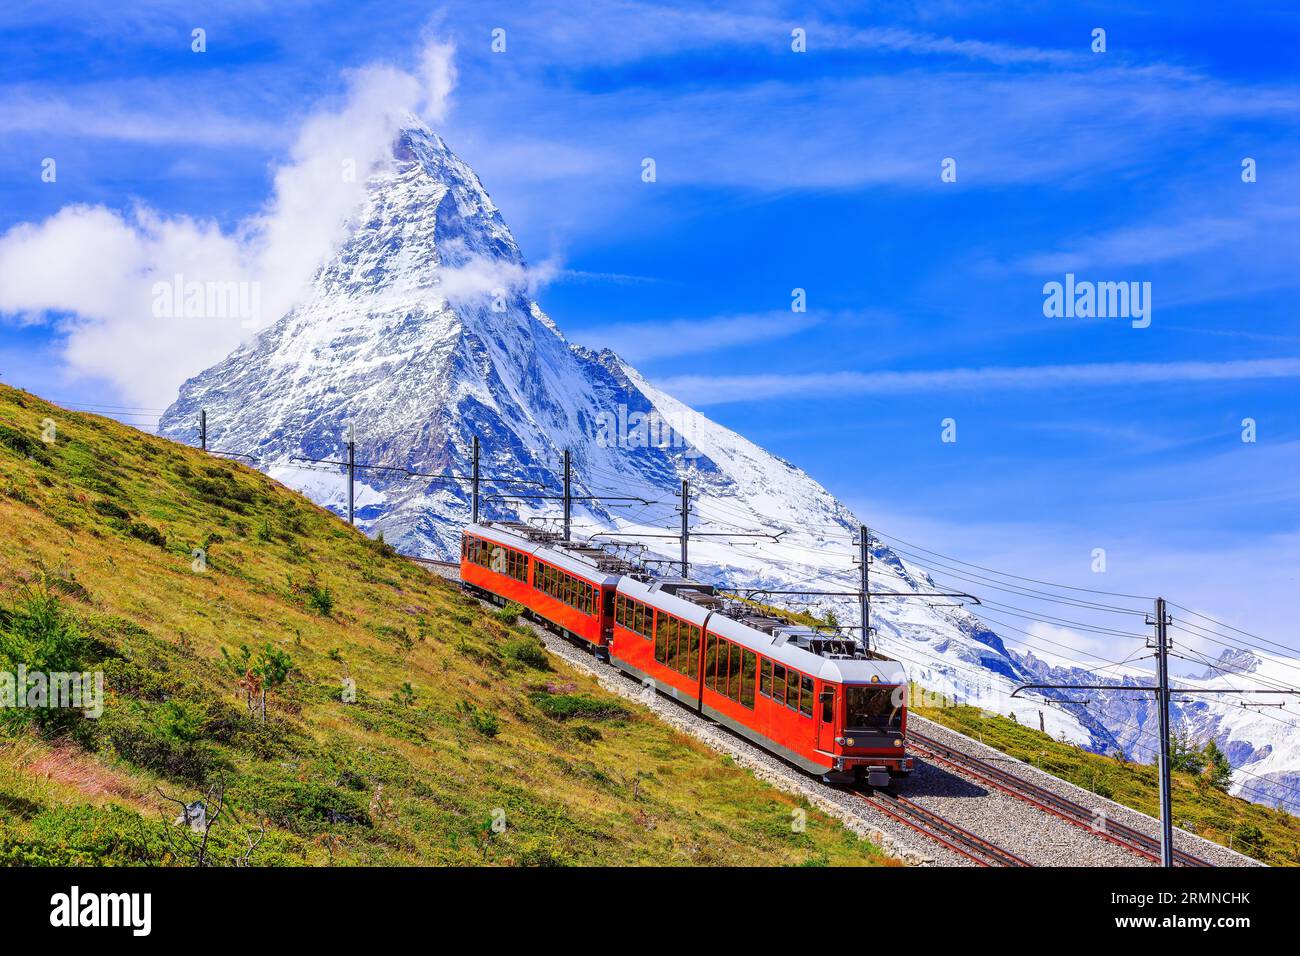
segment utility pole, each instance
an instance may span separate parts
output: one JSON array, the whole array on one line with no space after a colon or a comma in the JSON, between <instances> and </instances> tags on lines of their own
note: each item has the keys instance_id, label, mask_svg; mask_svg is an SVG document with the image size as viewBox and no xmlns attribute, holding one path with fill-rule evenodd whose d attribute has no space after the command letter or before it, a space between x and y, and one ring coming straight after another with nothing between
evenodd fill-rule
<instances>
[{"instance_id":1,"label":"utility pole","mask_svg":"<svg viewBox=\"0 0 1300 956\"><path fill-rule=\"evenodd\" d=\"M1154 618L1157 668L1157 699L1159 710L1160 756L1160 776L1161 866L1172 867L1173 839L1172 829L1169 707L1170 699L1168 672L1168 651L1166 602L1161 596L1155 599L1155 614Z\"/></svg>"},{"instance_id":2,"label":"utility pole","mask_svg":"<svg viewBox=\"0 0 1300 956\"><path fill-rule=\"evenodd\" d=\"M869 530L866 525L861 525L859 546L860 582L861 588L859 598L863 648L870 655L871 649L870 599L869 584L869 567L871 560L869 545Z\"/></svg>"},{"instance_id":3,"label":"utility pole","mask_svg":"<svg viewBox=\"0 0 1300 956\"><path fill-rule=\"evenodd\" d=\"M201 449L207 451L207 417L205 409L200 409L199 424Z\"/></svg>"},{"instance_id":4,"label":"utility pole","mask_svg":"<svg viewBox=\"0 0 1300 956\"><path fill-rule=\"evenodd\" d=\"M680 537L682 576L684 578L688 577L689 570L688 555L689 524L689 483L687 479L681 479L681 500L680 504L681 518L681 533Z\"/></svg>"},{"instance_id":5,"label":"utility pole","mask_svg":"<svg viewBox=\"0 0 1300 956\"><path fill-rule=\"evenodd\" d=\"M1159 714L1159 792L1161 835L1161 867L1172 867L1174 853L1171 799L1170 732L1170 709L1171 696L1168 665L1169 640L1167 628L1171 622L1164 599L1157 597L1155 601L1154 617L1145 622L1155 626L1155 655L1157 666L1157 681L1155 685L1057 684L1022 684L1012 692L1011 697L1015 698L1024 690L1080 690L1154 692ZM1180 687L1179 696L1202 694L1218 696L1231 694L1300 695L1300 688L1254 687L1224 688Z\"/></svg>"},{"instance_id":6,"label":"utility pole","mask_svg":"<svg viewBox=\"0 0 1300 956\"><path fill-rule=\"evenodd\" d=\"M480 442L478 436L474 434L472 444L472 471L471 475L472 489L472 522L476 524L479 522L480 486Z\"/></svg>"},{"instance_id":7,"label":"utility pole","mask_svg":"<svg viewBox=\"0 0 1300 956\"><path fill-rule=\"evenodd\" d=\"M571 451L566 448L563 453L563 536L565 541L570 541L572 496L571 491Z\"/></svg>"},{"instance_id":8,"label":"utility pole","mask_svg":"<svg viewBox=\"0 0 1300 956\"><path fill-rule=\"evenodd\" d=\"M354 490L355 468L355 436L354 425L350 422L348 426L347 457L348 481L348 520L350 525L354 525Z\"/></svg>"}]
</instances>

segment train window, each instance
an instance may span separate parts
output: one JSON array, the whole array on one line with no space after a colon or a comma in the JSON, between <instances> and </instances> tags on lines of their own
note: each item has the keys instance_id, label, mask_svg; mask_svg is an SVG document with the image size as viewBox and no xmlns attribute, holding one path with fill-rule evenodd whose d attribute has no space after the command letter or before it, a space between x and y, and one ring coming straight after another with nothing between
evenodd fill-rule
<instances>
[{"instance_id":1,"label":"train window","mask_svg":"<svg viewBox=\"0 0 1300 956\"><path fill-rule=\"evenodd\" d=\"M897 729L901 726L902 706L902 695L898 686L866 685L852 685L846 687L846 730L887 729Z\"/></svg>"},{"instance_id":2,"label":"train window","mask_svg":"<svg viewBox=\"0 0 1300 956\"><path fill-rule=\"evenodd\" d=\"M787 674L787 687L785 701L786 706L793 710L798 710L799 706L799 689L800 685L799 681L800 677L799 673L792 669L788 669Z\"/></svg>"},{"instance_id":3,"label":"train window","mask_svg":"<svg viewBox=\"0 0 1300 956\"><path fill-rule=\"evenodd\" d=\"M800 712L806 716L813 716L814 704L813 694L814 692L814 683L811 677L806 675L801 677L802 694L800 704Z\"/></svg>"},{"instance_id":4,"label":"train window","mask_svg":"<svg viewBox=\"0 0 1300 956\"><path fill-rule=\"evenodd\" d=\"M773 682L773 691L772 695L773 699L780 703L784 704L786 697L786 670L784 666L780 665L774 665Z\"/></svg>"},{"instance_id":5,"label":"train window","mask_svg":"<svg viewBox=\"0 0 1300 956\"><path fill-rule=\"evenodd\" d=\"M687 676L694 680L698 679L700 648L700 627L690 626L688 630L688 640L687 645L688 661Z\"/></svg>"},{"instance_id":6,"label":"train window","mask_svg":"<svg viewBox=\"0 0 1300 956\"><path fill-rule=\"evenodd\" d=\"M667 620L666 616L661 615L655 633L655 658L656 662L665 663L667 654L667 630L666 626Z\"/></svg>"},{"instance_id":7,"label":"train window","mask_svg":"<svg viewBox=\"0 0 1300 956\"><path fill-rule=\"evenodd\" d=\"M706 649L704 666L705 670L705 686L709 689L716 689L716 671L718 638L710 632L706 638Z\"/></svg>"},{"instance_id":8,"label":"train window","mask_svg":"<svg viewBox=\"0 0 1300 956\"><path fill-rule=\"evenodd\" d=\"M730 695L732 699L738 702L742 699L743 660L744 652L742 647L733 644L730 650L730 666L731 674Z\"/></svg>"},{"instance_id":9,"label":"train window","mask_svg":"<svg viewBox=\"0 0 1300 956\"><path fill-rule=\"evenodd\" d=\"M760 683L760 693L765 696L770 698L772 695L772 663L766 659L762 659L760 670L761 674Z\"/></svg>"},{"instance_id":10,"label":"train window","mask_svg":"<svg viewBox=\"0 0 1300 956\"><path fill-rule=\"evenodd\" d=\"M835 694L833 688L824 688L821 695L822 709L822 713L821 718L824 723L833 723L834 719L834 712Z\"/></svg>"},{"instance_id":11,"label":"train window","mask_svg":"<svg viewBox=\"0 0 1300 956\"><path fill-rule=\"evenodd\" d=\"M740 703L744 706L752 709L755 704L755 682L757 657L754 652L746 650L743 655L742 681Z\"/></svg>"}]
</instances>

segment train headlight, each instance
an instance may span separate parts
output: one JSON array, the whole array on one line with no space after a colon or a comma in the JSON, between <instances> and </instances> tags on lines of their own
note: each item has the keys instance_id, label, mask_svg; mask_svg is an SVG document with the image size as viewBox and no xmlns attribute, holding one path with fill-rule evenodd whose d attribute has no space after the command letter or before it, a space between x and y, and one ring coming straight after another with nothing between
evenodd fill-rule
<instances>
[{"instance_id":1,"label":"train headlight","mask_svg":"<svg viewBox=\"0 0 1300 956\"><path fill-rule=\"evenodd\" d=\"M893 742L893 747L903 747L903 742L901 738L896 738Z\"/></svg>"},{"instance_id":2,"label":"train headlight","mask_svg":"<svg viewBox=\"0 0 1300 956\"><path fill-rule=\"evenodd\" d=\"M849 737L845 739L845 744L850 747L855 746L855 741L853 737Z\"/></svg>"}]
</instances>

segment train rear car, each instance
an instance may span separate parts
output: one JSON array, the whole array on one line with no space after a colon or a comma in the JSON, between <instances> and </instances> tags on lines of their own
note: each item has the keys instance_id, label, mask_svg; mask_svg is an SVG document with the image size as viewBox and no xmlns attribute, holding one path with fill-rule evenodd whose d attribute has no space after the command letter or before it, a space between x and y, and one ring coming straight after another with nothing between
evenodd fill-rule
<instances>
[{"instance_id":1,"label":"train rear car","mask_svg":"<svg viewBox=\"0 0 1300 956\"><path fill-rule=\"evenodd\" d=\"M530 614L563 633L593 645L600 656L607 657L607 647L612 636L615 591L619 578L585 555L587 549L560 541L560 536L512 523L469 525L462 534L461 571L463 585L496 598L499 603L514 602L523 606Z\"/></svg>"}]
</instances>

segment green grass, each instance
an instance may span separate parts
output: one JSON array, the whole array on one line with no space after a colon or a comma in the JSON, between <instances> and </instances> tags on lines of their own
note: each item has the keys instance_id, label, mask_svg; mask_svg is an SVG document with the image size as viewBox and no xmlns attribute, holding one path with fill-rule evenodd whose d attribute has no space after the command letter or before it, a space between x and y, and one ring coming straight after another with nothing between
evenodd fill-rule
<instances>
[{"instance_id":1,"label":"green grass","mask_svg":"<svg viewBox=\"0 0 1300 956\"><path fill-rule=\"evenodd\" d=\"M1153 816L1159 816L1157 768L1093 754L1002 716L986 717L981 709L965 706L916 708L912 711L1118 803ZM1204 778L1174 771L1171 790L1174 823L1202 837L1237 850L1271 865L1300 866L1300 817L1232 796L1207 785Z\"/></svg>"},{"instance_id":2,"label":"green grass","mask_svg":"<svg viewBox=\"0 0 1300 956\"><path fill-rule=\"evenodd\" d=\"M258 472L93 416L73 413L0 385L0 655L11 661L46 654L104 674L107 700L99 721L58 714L43 723L11 710L0 723L0 864L194 864L197 853L175 821L180 805L223 787L223 809L210 833L208 863L265 865L560 864L876 865L887 862L879 850L799 799L776 790L554 658L506 615L487 612L452 586ZM46 418L57 426L53 444L40 440ZM807 812L806 831L791 827L796 808Z\"/></svg>"}]
</instances>

